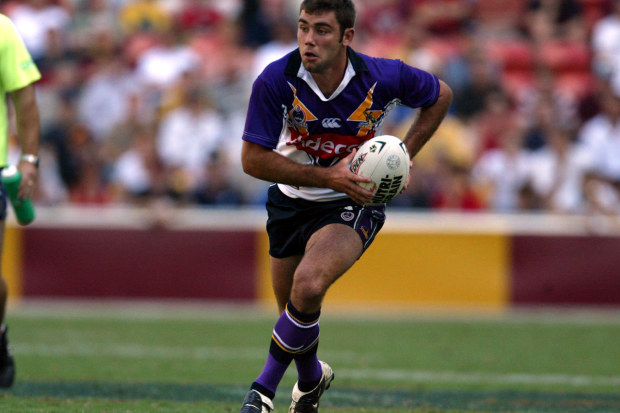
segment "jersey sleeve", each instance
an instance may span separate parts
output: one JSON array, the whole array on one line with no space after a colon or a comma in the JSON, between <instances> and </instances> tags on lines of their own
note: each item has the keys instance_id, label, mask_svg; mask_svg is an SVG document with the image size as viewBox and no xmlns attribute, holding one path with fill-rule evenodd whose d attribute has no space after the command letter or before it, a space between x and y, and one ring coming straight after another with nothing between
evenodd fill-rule
<instances>
[{"instance_id":1,"label":"jersey sleeve","mask_svg":"<svg viewBox=\"0 0 620 413\"><path fill-rule=\"evenodd\" d=\"M400 83L399 87L402 92L401 101L404 105L414 108L421 107L427 107L433 105L437 100L439 96L439 79L434 75L425 71L412 67L399 60L400 70Z\"/></svg>"},{"instance_id":2,"label":"jersey sleeve","mask_svg":"<svg viewBox=\"0 0 620 413\"><path fill-rule=\"evenodd\" d=\"M249 103L245 126L243 136L243 140L259 144L269 148L276 148L281 134L285 126L285 120L286 108L284 105L284 101L274 89L272 85L259 76L253 85Z\"/></svg>"},{"instance_id":3,"label":"jersey sleeve","mask_svg":"<svg viewBox=\"0 0 620 413\"><path fill-rule=\"evenodd\" d=\"M41 75L13 24L6 16L0 16L0 85L5 91L10 92L20 89L40 79Z\"/></svg>"}]
</instances>

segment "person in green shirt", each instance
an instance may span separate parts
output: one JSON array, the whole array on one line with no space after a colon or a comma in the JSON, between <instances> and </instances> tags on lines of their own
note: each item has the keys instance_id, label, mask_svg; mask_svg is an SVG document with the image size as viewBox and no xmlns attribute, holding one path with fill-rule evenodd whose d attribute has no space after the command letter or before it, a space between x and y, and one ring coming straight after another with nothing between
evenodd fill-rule
<instances>
[{"instance_id":1,"label":"person in green shirt","mask_svg":"<svg viewBox=\"0 0 620 413\"><path fill-rule=\"evenodd\" d=\"M8 156L8 113L6 95L11 99L14 108L16 123L17 138L21 148L21 157L17 166L21 173L22 177L18 192L18 198L29 198L33 193L38 176L40 120L35 94L34 82L41 78L40 72L33 61L15 27L8 17L0 14L0 169L7 166ZM12 387L15 375L15 364L8 348L7 330L4 320L8 292L6 282L0 273L0 387ZM2 252L8 201L5 189L0 184L0 253Z\"/></svg>"}]
</instances>

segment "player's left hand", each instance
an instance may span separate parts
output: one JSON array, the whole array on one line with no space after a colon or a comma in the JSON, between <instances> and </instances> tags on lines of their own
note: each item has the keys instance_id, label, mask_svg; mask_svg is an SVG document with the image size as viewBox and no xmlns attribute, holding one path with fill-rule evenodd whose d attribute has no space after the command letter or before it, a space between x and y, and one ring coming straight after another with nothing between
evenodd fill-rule
<instances>
[{"instance_id":1,"label":"player's left hand","mask_svg":"<svg viewBox=\"0 0 620 413\"><path fill-rule=\"evenodd\" d=\"M406 180L405 184L403 188L400 192L399 194L405 192L409 185L411 178L413 165L413 161L411 159L410 164L410 168L409 173Z\"/></svg>"},{"instance_id":2,"label":"player's left hand","mask_svg":"<svg viewBox=\"0 0 620 413\"><path fill-rule=\"evenodd\" d=\"M38 168L30 162L22 161L18 164L18 168L21 173L21 179L18 191L18 198L23 199L30 198L34 193L35 185L37 184L38 176Z\"/></svg>"}]
</instances>

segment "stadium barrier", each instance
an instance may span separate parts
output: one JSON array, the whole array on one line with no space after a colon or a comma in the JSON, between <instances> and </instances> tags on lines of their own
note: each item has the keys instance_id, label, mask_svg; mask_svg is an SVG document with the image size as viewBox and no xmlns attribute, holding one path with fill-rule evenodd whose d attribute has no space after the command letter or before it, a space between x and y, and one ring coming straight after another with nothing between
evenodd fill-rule
<instances>
[{"instance_id":1,"label":"stadium barrier","mask_svg":"<svg viewBox=\"0 0 620 413\"><path fill-rule=\"evenodd\" d=\"M579 216L416 212L388 211L388 222L366 254L328 293L328 302L333 305L366 306L479 307L499 310L514 305L620 305L620 231L599 218ZM164 211L116 207L106 208L38 207L36 222L20 228L10 216L5 240L6 246L2 264L12 298L89 298L230 300L273 303L265 230L266 213L261 209L172 209Z\"/></svg>"}]
</instances>

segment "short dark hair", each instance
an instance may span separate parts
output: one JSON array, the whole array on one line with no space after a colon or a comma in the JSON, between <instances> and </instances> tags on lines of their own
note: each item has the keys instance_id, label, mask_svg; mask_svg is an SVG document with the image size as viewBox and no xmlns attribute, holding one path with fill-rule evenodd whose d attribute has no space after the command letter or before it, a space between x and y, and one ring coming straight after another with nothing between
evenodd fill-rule
<instances>
[{"instance_id":1,"label":"short dark hair","mask_svg":"<svg viewBox=\"0 0 620 413\"><path fill-rule=\"evenodd\" d=\"M337 20L340 26L341 40L345 30L349 28L353 28L355 23L356 13L355 7L352 0L303 0L300 7L300 12L304 10L309 14L319 14L327 12L334 11Z\"/></svg>"}]
</instances>

